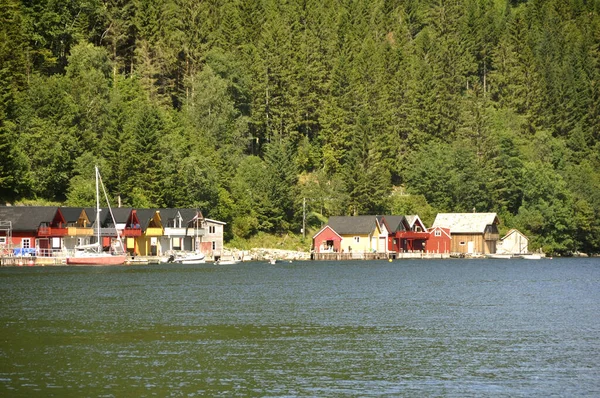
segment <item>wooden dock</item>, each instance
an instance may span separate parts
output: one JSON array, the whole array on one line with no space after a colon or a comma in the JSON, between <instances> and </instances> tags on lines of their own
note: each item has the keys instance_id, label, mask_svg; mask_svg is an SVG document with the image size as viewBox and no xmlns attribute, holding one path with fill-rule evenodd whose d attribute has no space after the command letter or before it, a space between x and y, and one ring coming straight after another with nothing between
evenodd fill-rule
<instances>
[{"instance_id":1,"label":"wooden dock","mask_svg":"<svg viewBox=\"0 0 600 398\"><path fill-rule=\"evenodd\" d=\"M450 255L446 253L435 253L415 252L395 253L397 252L379 253L311 253L311 259L319 261L336 261L359 260L385 260L408 259L435 259L450 258Z\"/></svg>"}]
</instances>

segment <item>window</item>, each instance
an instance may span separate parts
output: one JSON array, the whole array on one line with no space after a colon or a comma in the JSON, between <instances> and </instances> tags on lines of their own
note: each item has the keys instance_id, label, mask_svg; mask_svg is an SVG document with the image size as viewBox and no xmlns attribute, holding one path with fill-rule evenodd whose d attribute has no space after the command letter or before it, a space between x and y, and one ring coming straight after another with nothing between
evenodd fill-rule
<instances>
[{"instance_id":1,"label":"window","mask_svg":"<svg viewBox=\"0 0 600 398\"><path fill-rule=\"evenodd\" d=\"M21 242L22 248L27 248L27 249L31 247L31 243L30 238L23 238Z\"/></svg>"},{"instance_id":2,"label":"window","mask_svg":"<svg viewBox=\"0 0 600 398\"><path fill-rule=\"evenodd\" d=\"M216 226L209 226L209 233L213 234L216 233Z\"/></svg>"},{"instance_id":3,"label":"window","mask_svg":"<svg viewBox=\"0 0 600 398\"><path fill-rule=\"evenodd\" d=\"M216 250L216 243L214 240L212 243L212 250Z\"/></svg>"},{"instance_id":4,"label":"window","mask_svg":"<svg viewBox=\"0 0 600 398\"><path fill-rule=\"evenodd\" d=\"M60 249L61 247L61 238L55 237L53 237L52 240L52 249Z\"/></svg>"},{"instance_id":5,"label":"window","mask_svg":"<svg viewBox=\"0 0 600 398\"><path fill-rule=\"evenodd\" d=\"M460 240L459 245L463 246L467 243L465 241L461 241Z\"/></svg>"},{"instance_id":6,"label":"window","mask_svg":"<svg viewBox=\"0 0 600 398\"><path fill-rule=\"evenodd\" d=\"M7 238L5 237L0 237L0 244L6 244L7 240Z\"/></svg>"},{"instance_id":7,"label":"window","mask_svg":"<svg viewBox=\"0 0 600 398\"><path fill-rule=\"evenodd\" d=\"M422 230L420 226L416 226L415 229L416 232L422 232Z\"/></svg>"},{"instance_id":8,"label":"window","mask_svg":"<svg viewBox=\"0 0 600 398\"><path fill-rule=\"evenodd\" d=\"M352 239L354 239L355 243L359 243L360 241L360 237L358 236L356 236Z\"/></svg>"},{"instance_id":9,"label":"window","mask_svg":"<svg viewBox=\"0 0 600 398\"><path fill-rule=\"evenodd\" d=\"M435 232L435 236L438 237L440 237L442 235L441 232L442 231L436 230Z\"/></svg>"},{"instance_id":10,"label":"window","mask_svg":"<svg viewBox=\"0 0 600 398\"><path fill-rule=\"evenodd\" d=\"M173 250L181 250L181 238L172 238L172 244Z\"/></svg>"}]
</instances>

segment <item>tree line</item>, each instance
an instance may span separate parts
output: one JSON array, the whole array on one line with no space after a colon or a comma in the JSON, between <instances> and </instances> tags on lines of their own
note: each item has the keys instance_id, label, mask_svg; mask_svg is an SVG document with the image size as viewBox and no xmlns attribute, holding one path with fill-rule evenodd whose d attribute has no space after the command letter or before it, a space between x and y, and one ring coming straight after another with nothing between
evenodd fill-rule
<instances>
[{"instance_id":1,"label":"tree line","mask_svg":"<svg viewBox=\"0 0 600 398\"><path fill-rule=\"evenodd\" d=\"M93 164L99 164L107 189L126 205L138 207L198 207L207 216L228 222L230 237L246 238L261 231L270 233L299 232L305 215L309 226L317 227L331 215L376 214L419 214L429 225L437 212L498 212L504 229L517 228L530 237L530 246L552 253L599 252L600 244L600 0L150 0L91 0L55 1L4 0L0 6L0 202L11 203L30 200L89 206L94 201Z\"/></svg>"}]
</instances>

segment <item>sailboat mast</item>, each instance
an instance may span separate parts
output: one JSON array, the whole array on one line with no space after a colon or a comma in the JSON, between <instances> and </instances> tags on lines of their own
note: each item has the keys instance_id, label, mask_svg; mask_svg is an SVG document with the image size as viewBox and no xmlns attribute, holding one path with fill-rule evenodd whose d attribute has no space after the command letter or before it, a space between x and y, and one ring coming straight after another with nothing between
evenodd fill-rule
<instances>
[{"instance_id":1,"label":"sailboat mast","mask_svg":"<svg viewBox=\"0 0 600 398\"><path fill-rule=\"evenodd\" d=\"M97 232L97 236L98 252L101 252L100 230L100 214L99 193L99 172L97 164L95 167L96 189L96 214Z\"/></svg>"}]
</instances>

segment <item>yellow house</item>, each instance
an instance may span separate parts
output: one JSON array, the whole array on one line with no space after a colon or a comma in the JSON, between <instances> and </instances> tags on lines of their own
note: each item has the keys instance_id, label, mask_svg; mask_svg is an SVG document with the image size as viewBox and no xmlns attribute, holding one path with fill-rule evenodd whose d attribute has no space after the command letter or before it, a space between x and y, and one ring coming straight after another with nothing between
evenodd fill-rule
<instances>
[{"instance_id":1,"label":"yellow house","mask_svg":"<svg viewBox=\"0 0 600 398\"><path fill-rule=\"evenodd\" d=\"M153 256L162 255L163 250L161 246L161 239L164 230L160 214L160 210L156 209L137 209L137 215L142 228L142 232L141 236L136 238L137 255L144 256Z\"/></svg>"},{"instance_id":2,"label":"yellow house","mask_svg":"<svg viewBox=\"0 0 600 398\"><path fill-rule=\"evenodd\" d=\"M385 251L385 244L380 244L380 238L387 239L387 233L382 232L382 229L378 221L376 216L370 215L362 216L333 216L329 218L328 225L338 234L342 237L340 248L341 252L362 253L367 253Z\"/></svg>"}]
</instances>

